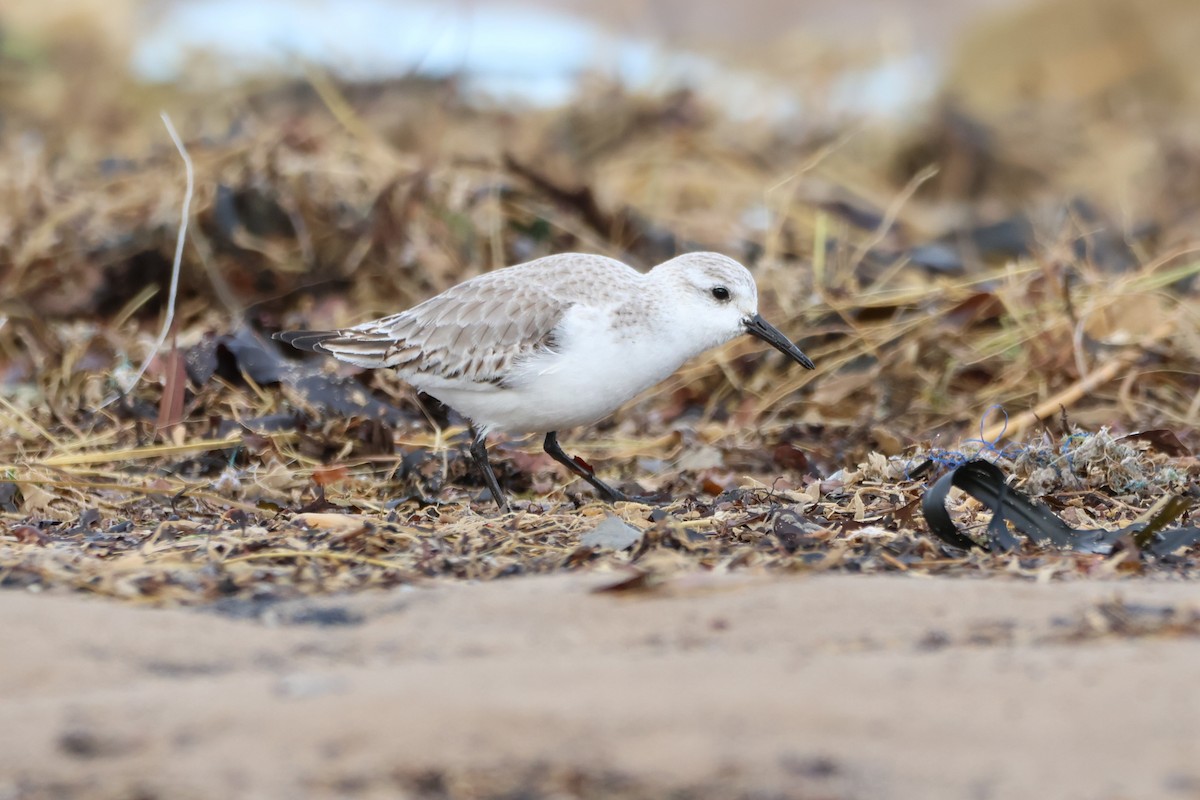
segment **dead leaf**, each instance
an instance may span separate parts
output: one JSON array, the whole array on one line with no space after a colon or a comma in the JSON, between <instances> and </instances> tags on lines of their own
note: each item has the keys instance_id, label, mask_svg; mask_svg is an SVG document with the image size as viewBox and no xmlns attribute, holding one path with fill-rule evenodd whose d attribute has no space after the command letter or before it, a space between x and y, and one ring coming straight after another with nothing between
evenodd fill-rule
<instances>
[{"instance_id":1,"label":"dead leaf","mask_svg":"<svg viewBox=\"0 0 1200 800\"><path fill-rule=\"evenodd\" d=\"M24 514L38 514L45 513L56 498L53 494L34 484L25 484L21 486L22 501L21 507Z\"/></svg>"},{"instance_id":2,"label":"dead leaf","mask_svg":"<svg viewBox=\"0 0 1200 800\"><path fill-rule=\"evenodd\" d=\"M613 515L609 515L593 529L582 536L580 542L582 546L598 549L610 549L619 551L628 549L639 543L643 537L643 532Z\"/></svg>"},{"instance_id":3,"label":"dead leaf","mask_svg":"<svg viewBox=\"0 0 1200 800\"><path fill-rule=\"evenodd\" d=\"M319 467L313 470L312 479L318 486L327 487L341 481L347 480L350 476L349 468L341 465Z\"/></svg>"}]
</instances>

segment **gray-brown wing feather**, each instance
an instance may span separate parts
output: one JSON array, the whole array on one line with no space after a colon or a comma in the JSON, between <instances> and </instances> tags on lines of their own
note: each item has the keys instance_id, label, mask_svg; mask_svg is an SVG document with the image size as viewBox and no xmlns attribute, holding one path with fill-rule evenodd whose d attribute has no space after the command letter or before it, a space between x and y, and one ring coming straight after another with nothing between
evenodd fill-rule
<instances>
[{"instance_id":1,"label":"gray-brown wing feather","mask_svg":"<svg viewBox=\"0 0 1200 800\"><path fill-rule=\"evenodd\" d=\"M554 331L571 302L539 293L504 291L510 287L463 284L404 312L336 332L293 332L280 338L304 349L327 353L349 363L369 368L392 367L404 373L434 375L441 378L487 383L502 383L513 362L529 354L554 347Z\"/></svg>"}]
</instances>

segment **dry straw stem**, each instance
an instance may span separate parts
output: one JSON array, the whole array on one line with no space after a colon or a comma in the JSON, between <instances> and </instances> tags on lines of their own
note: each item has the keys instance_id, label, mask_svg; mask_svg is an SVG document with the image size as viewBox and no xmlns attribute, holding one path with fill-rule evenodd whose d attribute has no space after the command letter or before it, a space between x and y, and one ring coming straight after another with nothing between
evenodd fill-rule
<instances>
[{"instance_id":1,"label":"dry straw stem","mask_svg":"<svg viewBox=\"0 0 1200 800\"><path fill-rule=\"evenodd\" d=\"M195 441L178 444L151 445L142 447L115 450L74 453L49 457L38 462L41 466L54 467L64 467L103 463L109 463L162 458L230 448L242 444L243 438L242 433L235 433L221 439Z\"/></svg>"}]
</instances>

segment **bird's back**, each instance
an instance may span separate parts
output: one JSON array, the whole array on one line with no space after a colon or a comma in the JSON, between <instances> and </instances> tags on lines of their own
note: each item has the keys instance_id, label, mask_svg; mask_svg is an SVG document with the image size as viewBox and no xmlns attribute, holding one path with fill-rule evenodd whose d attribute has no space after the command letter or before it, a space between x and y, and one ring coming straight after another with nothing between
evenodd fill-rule
<instances>
[{"instance_id":1,"label":"bird's back","mask_svg":"<svg viewBox=\"0 0 1200 800\"><path fill-rule=\"evenodd\" d=\"M280 334L280 338L300 348L327 353L347 362L368 368L391 367L416 384L451 381L457 384L502 384L515 361L536 352L554 348L554 331L569 307L580 303L604 305L618 301L634 289L645 276L615 259L589 254L570 253L551 256L478 275L402 312L345 329L330 331L299 331Z\"/></svg>"}]
</instances>

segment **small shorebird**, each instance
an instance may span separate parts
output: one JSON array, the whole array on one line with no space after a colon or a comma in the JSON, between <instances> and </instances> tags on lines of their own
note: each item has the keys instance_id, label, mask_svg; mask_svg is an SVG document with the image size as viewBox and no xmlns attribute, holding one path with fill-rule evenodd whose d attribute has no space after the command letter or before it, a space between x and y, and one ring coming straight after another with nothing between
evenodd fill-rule
<instances>
[{"instance_id":1,"label":"small shorebird","mask_svg":"<svg viewBox=\"0 0 1200 800\"><path fill-rule=\"evenodd\" d=\"M673 258L644 274L614 259L596 255L570 253L551 256L476 276L408 310L342 330L278 332L275 337L298 348L328 354L346 362L368 368L394 367L405 381L471 419L474 438L470 451L500 509L508 506L487 455L486 436L493 431L545 434L544 450L611 501L632 499L600 480L585 462L567 456L557 441L557 431L598 421L639 393L666 378L690 358L745 333L760 338L810 370L814 363L792 342L758 314L757 286L746 267L717 253L692 253Z\"/></svg>"}]
</instances>

